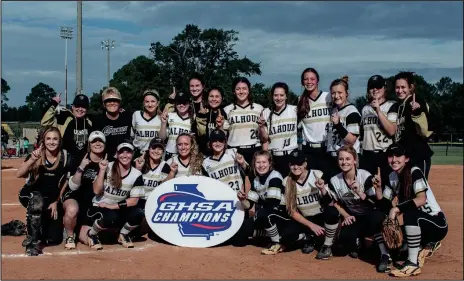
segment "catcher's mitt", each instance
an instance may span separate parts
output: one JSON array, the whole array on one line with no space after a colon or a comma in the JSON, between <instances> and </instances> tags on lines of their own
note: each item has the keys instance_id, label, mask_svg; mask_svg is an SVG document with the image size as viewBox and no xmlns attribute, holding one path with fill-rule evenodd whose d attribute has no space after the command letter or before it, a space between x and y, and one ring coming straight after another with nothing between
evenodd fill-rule
<instances>
[{"instance_id":1,"label":"catcher's mitt","mask_svg":"<svg viewBox=\"0 0 464 281\"><path fill-rule=\"evenodd\" d=\"M393 219L387 217L384 221L382 227L382 233L386 246L390 249L397 249L401 248L403 241L403 235L401 227L397 218Z\"/></svg>"},{"instance_id":2,"label":"catcher's mitt","mask_svg":"<svg viewBox=\"0 0 464 281\"><path fill-rule=\"evenodd\" d=\"M8 223L2 225L1 228L1 235L4 236L20 236L26 234L26 225L22 222L18 220L13 220Z\"/></svg>"}]
</instances>

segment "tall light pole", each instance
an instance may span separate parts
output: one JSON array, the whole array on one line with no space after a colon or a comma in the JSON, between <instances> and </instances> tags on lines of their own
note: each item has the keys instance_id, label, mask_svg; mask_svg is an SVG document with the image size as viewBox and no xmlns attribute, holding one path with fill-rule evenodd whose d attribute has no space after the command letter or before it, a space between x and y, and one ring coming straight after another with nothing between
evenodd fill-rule
<instances>
[{"instance_id":1,"label":"tall light pole","mask_svg":"<svg viewBox=\"0 0 464 281\"><path fill-rule=\"evenodd\" d=\"M76 91L75 95L82 93L83 93L82 67L82 1L77 1L77 38L76 59Z\"/></svg>"},{"instance_id":2,"label":"tall light pole","mask_svg":"<svg viewBox=\"0 0 464 281\"><path fill-rule=\"evenodd\" d=\"M65 40L65 105L67 108L68 102L67 103L68 91L68 85L67 74L68 70L67 67L67 63L68 59L67 58L67 54L68 40L71 40L73 37L73 28L69 27L60 26L60 38Z\"/></svg>"},{"instance_id":3,"label":"tall light pole","mask_svg":"<svg viewBox=\"0 0 464 281\"><path fill-rule=\"evenodd\" d=\"M107 79L108 87L110 87L110 49L116 48L115 47L115 42L114 40L110 41L110 39L109 39L105 41L101 41L101 48L107 50L107 62L108 66L107 73Z\"/></svg>"}]
</instances>

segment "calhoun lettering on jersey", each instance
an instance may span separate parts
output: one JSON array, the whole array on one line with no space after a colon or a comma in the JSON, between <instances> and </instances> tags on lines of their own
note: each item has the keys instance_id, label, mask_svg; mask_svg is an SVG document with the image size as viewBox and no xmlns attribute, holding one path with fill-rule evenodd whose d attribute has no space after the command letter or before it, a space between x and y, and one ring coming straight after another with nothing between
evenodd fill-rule
<instances>
[{"instance_id":1,"label":"calhoun lettering on jersey","mask_svg":"<svg viewBox=\"0 0 464 281\"><path fill-rule=\"evenodd\" d=\"M127 133L128 127L128 126L117 127L115 128L112 126L105 126L102 131L105 136L114 135L122 135Z\"/></svg>"},{"instance_id":2,"label":"calhoun lettering on jersey","mask_svg":"<svg viewBox=\"0 0 464 281\"><path fill-rule=\"evenodd\" d=\"M239 116L231 116L230 120L229 121L230 124L241 123L251 123L249 122L257 123L258 119L258 116L254 115L243 115Z\"/></svg>"},{"instance_id":3,"label":"calhoun lettering on jersey","mask_svg":"<svg viewBox=\"0 0 464 281\"><path fill-rule=\"evenodd\" d=\"M159 180L155 180L149 179L151 180L145 179L143 179L144 186L147 187L157 187L160 183L160 181Z\"/></svg>"},{"instance_id":4,"label":"calhoun lettering on jersey","mask_svg":"<svg viewBox=\"0 0 464 281\"><path fill-rule=\"evenodd\" d=\"M317 109L313 109L309 112L307 113L305 118L311 118L325 116L329 116L330 114L329 108L319 108Z\"/></svg>"},{"instance_id":5,"label":"calhoun lettering on jersey","mask_svg":"<svg viewBox=\"0 0 464 281\"><path fill-rule=\"evenodd\" d=\"M232 167L228 167L218 171L211 173L210 176L211 177L215 179L219 179L227 176L233 174L237 174L238 172L238 168L236 165Z\"/></svg>"},{"instance_id":6,"label":"calhoun lettering on jersey","mask_svg":"<svg viewBox=\"0 0 464 281\"><path fill-rule=\"evenodd\" d=\"M149 138L159 138L159 132L157 131L149 131L143 130L145 131L140 130L136 130L136 134L138 137Z\"/></svg>"},{"instance_id":7,"label":"calhoun lettering on jersey","mask_svg":"<svg viewBox=\"0 0 464 281\"><path fill-rule=\"evenodd\" d=\"M105 190L106 193L113 195L124 197L128 194L129 191L120 189L121 188L115 188L108 186L107 186Z\"/></svg>"},{"instance_id":8,"label":"calhoun lettering on jersey","mask_svg":"<svg viewBox=\"0 0 464 281\"><path fill-rule=\"evenodd\" d=\"M369 117L365 117L363 121L363 124L366 125L374 124L378 124L378 117L376 116L367 116Z\"/></svg>"},{"instance_id":9,"label":"calhoun lettering on jersey","mask_svg":"<svg viewBox=\"0 0 464 281\"><path fill-rule=\"evenodd\" d=\"M179 135L183 133L189 133L190 131L191 130L175 127L170 127L169 130L169 134L172 135Z\"/></svg>"},{"instance_id":10,"label":"calhoun lettering on jersey","mask_svg":"<svg viewBox=\"0 0 464 281\"><path fill-rule=\"evenodd\" d=\"M315 193L317 194L312 194L305 196L301 196L297 197L297 205L309 204L318 201L320 201L320 197L319 193Z\"/></svg>"},{"instance_id":11,"label":"calhoun lettering on jersey","mask_svg":"<svg viewBox=\"0 0 464 281\"><path fill-rule=\"evenodd\" d=\"M273 126L271 129L269 135L272 135L281 133L292 132L296 130L296 125L294 124L281 124L283 125Z\"/></svg>"}]
</instances>

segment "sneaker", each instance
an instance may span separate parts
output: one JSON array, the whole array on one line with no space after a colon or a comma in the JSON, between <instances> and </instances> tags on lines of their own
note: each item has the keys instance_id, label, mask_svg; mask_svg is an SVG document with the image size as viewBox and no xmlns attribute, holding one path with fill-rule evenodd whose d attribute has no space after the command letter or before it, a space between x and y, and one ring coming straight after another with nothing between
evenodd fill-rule
<instances>
[{"instance_id":1,"label":"sneaker","mask_svg":"<svg viewBox=\"0 0 464 281\"><path fill-rule=\"evenodd\" d=\"M332 251L331 246L325 245L324 244L321 248L321 249L316 256L316 259L328 260L332 255Z\"/></svg>"},{"instance_id":2,"label":"sneaker","mask_svg":"<svg viewBox=\"0 0 464 281\"><path fill-rule=\"evenodd\" d=\"M359 257L359 252L357 251L353 251L349 253L349 256L354 259L358 259Z\"/></svg>"},{"instance_id":3,"label":"sneaker","mask_svg":"<svg viewBox=\"0 0 464 281\"><path fill-rule=\"evenodd\" d=\"M77 248L76 247L75 238L75 234L71 235L73 236L68 236L65 240L65 249L69 250Z\"/></svg>"},{"instance_id":4,"label":"sneaker","mask_svg":"<svg viewBox=\"0 0 464 281\"><path fill-rule=\"evenodd\" d=\"M26 255L29 256L37 256L41 254L42 254L42 250L40 248L39 243L35 242L36 243L32 242L26 246Z\"/></svg>"},{"instance_id":5,"label":"sneaker","mask_svg":"<svg viewBox=\"0 0 464 281\"><path fill-rule=\"evenodd\" d=\"M27 235L25 239L23 240L22 245L23 247L27 247L28 245L32 243L32 237L28 235Z\"/></svg>"},{"instance_id":6,"label":"sneaker","mask_svg":"<svg viewBox=\"0 0 464 281\"><path fill-rule=\"evenodd\" d=\"M103 247L100 242L98 235L90 235L90 229L87 233L87 241L91 249L99 250L103 249Z\"/></svg>"},{"instance_id":7,"label":"sneaker","mask_svg":"<svg viewBox=\"0 0 464 281\"><path fill-rule=\"evenodd\" d=\"M426 245L426 248L429 248L428 255L427 253L426 258L428 258L432 257L435 252L441 247L441 242L439 241L437 242L431 242Z\"/></svg>"},{"instance_id":8,"label":"sneaker","mask_svg":"<svg viewBox=\"0 0 464 281\"><path fill-rule=\"evenodd\" d=\"M266 255L275 255L281 252L283 252L283 247L278 243L274 243L269 248L261 250L261 254Z\"/></svg>"},{"instance_id":9,"label":"sneaker","mask_svg":"<svg viewBox=\"0 0 464 281\"><path fill-rule=\"evenodd\" d=\"M419 265L411 262L412 261L406 260L406 262L400 267L392 270L389 274L390 276L399 277L407 277L419 275L421 272Z\"/></svg>"},{"instance_id":10,"label":"sneaker","mask_svg":"<svg viewBox=\"0 0 464 281\"><path fill-rule=\"evenodd\" d=\"M120 232L118 239L118 243L120 243L123 247L128 248L134 248L134 244L133 244L129 235L127 234L121 234Z\"/></svg>"},{"instance_id":11,"label":"sneaker","mask_svg":"<svg viewBox=\"0 0 464 281\"><path fill-rule=\"evenodd\" d=\"M388 272L392 269L390 267L392 263L392 261L389 255L387 255L383 254L380 259L380 261L377 267L377 272L382 273Z\"/></svg>"},{"instance_id":12,"label":"sneaker","mask_svg":"<svg viewBox=\"0 0 464 281\"><path fill-rule=\"evenodd\" d=\"M301 250L303 254L309 254L313 252L315 248L314 242L311 238L311 240L306 240Z\"/></svg>"}]
</instances>

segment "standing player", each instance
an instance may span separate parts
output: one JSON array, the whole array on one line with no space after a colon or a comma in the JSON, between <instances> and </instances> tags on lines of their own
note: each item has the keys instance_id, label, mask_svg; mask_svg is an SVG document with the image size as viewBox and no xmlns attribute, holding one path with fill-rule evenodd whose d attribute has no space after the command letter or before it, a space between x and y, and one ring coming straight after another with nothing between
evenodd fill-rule
<instances>
[{"instance_id":1,"label":"standing player","mask_svg":"<svg viewBox=\"0 0 464 281\"><path fill-rule=\"evenodd\" d=\"M333 105L334 106L331 117L331 121L328 126L327 143L327 151L331 154L332 158L330 164L330 168L328 176L333 176L339 172L337 157L337 153L338 149L346 145L351 145L359 155L360 151L360 146L359 137L361 130L360 126L361 122L361 115L355 106L348 101L348 97L349 95L348 76L345 76L340 79L337 79L332 82L330 86Z\"/></svg>"},{"instance_id":2,"label":"standing player","mask_svg":"<svg viewBox=\"0 0 464 281\"><path fill-rule=\"evenodd\" d=\"M386 206L389 210L389 217L393 219L397 216L401 214L403 215L404 228L408 250L408 257L405 263L397 268L391 271L390 275L398 277L407 277L420 274L426 258L438 249L441 240L447 235L448 227L445 216L437 202L433 192L422 172L415 164L410 161L407 150L400 144L392 144L387 150L388 161L393 171L390 175L389 185L382 191L381 185L379 183L380 188L376 188L376 196L382 206ZM391 202L396 196L398 199L398 205L392 208ZM420 250L421 245L424 249Z\"/></svg>"},{"instance_id":3,"label":"standing player","mask_svg":"<svg viewBox=\"0 0 464 281\"><path fill-rule=\"evenodd\" d=\"M144 109L142 110L135 111L132 116L132 128L131 135L134 139L133 140L133 144L136 149L136 153L135 158L147 151L149 147L150 140L154 138L159 138L159 134L161 127L161 122L160 118L158 114L158 110L160 98L159 93L155 90L149 89L143 92L143 99Z\"/></svg>"},{"instance_id":4,"label":"standing player","mask_svg":"<svg viewBox=\"0 0 464 281\"><path fill-rule=\"evenodd\" d=\"M429 113L429 108L427 103L419 96L415 94L414 75L410 72L400 72L395 77L395 90L400 104L398 109L397 128L395 136L395 141L401 144L409 154L411 161L423 171L426 179L428 179L431 163L431 159L433 152L427 143L427 139L432 133L429 129L428 117Z\"/></svg>"},{"instance_id":5,"label":"standing player","mask_svg":"<svg viewBox=\"0 0 464 281\"><path fill-rule=\"evenodd\" d=\"M280 174L285 176L289 174L289 166L288 164L291 152L298 148L297 137L297 117L296 106L290 105L287 102L289 91L288 85L282 82L278 82L273 85L271 89L273 104L271 108L267 108L264 110L260 119L259 133L262 141L267 144L268 149L272 152L276 169Z\"/></svg>"},{"instance_id":6,"label":"standing player","mask_svg":"<svg viewBox=\"0 0 464 281\"><path fill-rule=\"evenodd\" d=\"M194 115L193 110L190 105L190 98L185 94L181 92L176 95L175 100L175 108L174 112L167 113L169 112L165 111L161 116L161 121L160 138L164 140L164 139L168 138L166 147L165 160L169 160L174 154L178 153L177 148L176 141L179 135L186 133L192 133L196 132L196 124Z\"/></svg>"},{"instance_id":7,"label":"standing player","mask_svg":"<svg viewBox=\"0 0 464 281\"><path fill-rule=\"evenodd\" d=\"M19 193L19 201L26 209L26 215L27 235L22 244L26 249L26 255L31 256L36 256L42 253L39 245L39 241L47 245L59 245L62 241L62 233L63 235L61 206L59 203L60 191L67 178L68 173L72 172L73 167L71 155L65 150L61 150L62 138L59 130L55 127L49 127L43 132L40 147L32 152L17 171L16 175L18 178L27 176L26 184Z\"/></svg>"},{"instance_id":8,"label":"standing player","mask_svg":"<svg viewBox=\"0 0 464 281\"><path fill-rule=\"evenodd\" d=\"M202 75L198 73L194 73L189 79L190 105L194 114L198 114L203 109L206 107L204 99L203 100L205 86L204 79ZM173 91L169 97L171 103L167 103L163 111L172 112L174 111L175 103L175 98L177 94L174 86Z\"/></svg>"},{"instance_id":9,"label":"standing player","mask_svg":"<svg viewBox=\"0 0 464 281\"><path fill-rule=\"evenodd\" d=\"M212 155L208 157L204 160L202 165L205 175L225 183L229 185L231 189L237 192L241 191L245 191L242 175L249 173L249 166L244 160L243 156L238 153L235 149L227 149L226 144L227 140L225 132L221 130L215 130L211 132L210 139L210 144L212 151Z\"/></svg>"},{"instance_id":10,"label":"standing player","mask_svg":"<svg viewBox=\"0 0 464 281\"><path fill-rule=\"evenodd\" d=\"M385 152L389 145L393 143L393 138L396 131L396 127L398 104L394 101L386 100L386 81L381 75L374 75L368 80L367 93L369 104L365 105L362 110L362 126L363 130L362 147L362 158L360 164L361 168L368 171L372 174L376 174L378 166L381 168L383 182L387 182L390 169Z\"/></svg>"},{"instance_id":11,"label":"standing player","mask_svg":"<svg viewBox=\"0 0 464 281\"><path fill-rule=\"evenodd\" d=\"M202 175L202 165L204 157L199 151L198 146L196 143L195 139L191 134L187 133L182 133L177 137L176 142L176 147L178 154L173 155L167 162L171 168L175 170L175 174L174 177L176 178L184 176L197 175Z\"/></svg>"},{"instance_id":12,"label":"standing player","mask_svg":"<svg viewBox=\"0 0 464 281\"><path fill-rule=\"evenodd\" d=\"M117 146L130 138L132 122L132 113L125 111L120 113L121 97L120 91L114 87L109 87L104 90L102 94L102 99L105 110L104 114L95 118L94 123L93 130L99 131L103 132L106 138L106 151L108 154L108 161L113 161L116 153Z\"/></svg>"},{"instance_id":13,"label":"standing player","mask_svg":"<svg viewBox=\"0 0 464 281\"><path fill-rule=\"evenodd\" d=\"M224 123L224 128L228 128L229 135L228 140L228 146L232 148L236 148L239 153L243 155L247 163L251 163L254 153L261 149L261 143L258 134L258 121L263 109L261 105L253 103L251 89L251 85L248 79L243 77L234 79L232 86L234 93L234 102L224 108L227 118Z\"/></svg>"},{"instance_id":14,"label":"standing player","mask_svg":"<svg viewBox=\"0 0 464 281\"><path fill-rule=\"evenodd\" d=\"M302 148L306 156L308 165L308 169L315 169L320 170L327 174L329 173L330 162L332 162L331 156L327 154L327 130L330 119L331 105L332 101L331 96L328 92L319 91L319 73L313 68L306 68L301 75L301 83L304 88L304 91L299 99L297 107L299 127L301 128L303 141Z\"/></svg>"}]
</instances>

